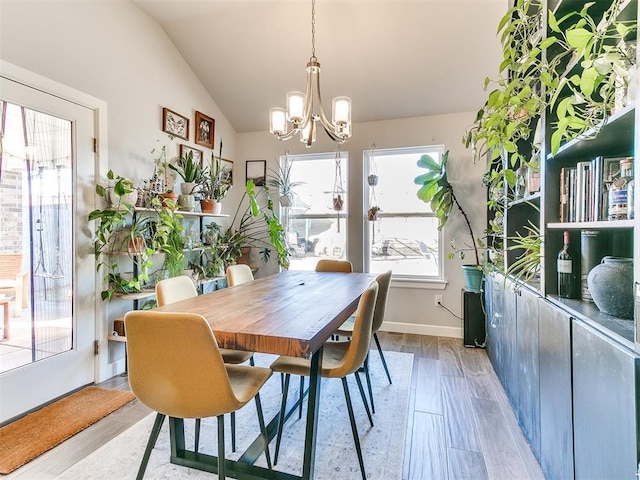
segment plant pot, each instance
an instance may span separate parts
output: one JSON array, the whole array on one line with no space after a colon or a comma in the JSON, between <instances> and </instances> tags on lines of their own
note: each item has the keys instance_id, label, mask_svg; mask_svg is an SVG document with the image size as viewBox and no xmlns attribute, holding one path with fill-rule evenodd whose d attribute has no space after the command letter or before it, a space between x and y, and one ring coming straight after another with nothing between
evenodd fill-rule
<instances>
[{"instance_id":1,"label":"plant pot","mask_svg":"<svg viewBox=\"0 0 640 480\"><path fill-rule=\"evenodd\" d=\"M369 210L367 213L367 217L369 221L377 221L379 212L378 210Z\"/></svg>"},{"instance_id":2,"label":"plant pot","mask_svg":"<svg viewBox=\"0 0 640 480\"><path fill-rule=\"evenodd\" d=\"M251 247L242 247L241 250L242 254L241 255L236 261L237 264L249 264L249 260L251 249Z\"/></svg>"},{"instance_id":3,"label":"plant pot","mask_svg":"<svg viewBox=\"0 0 640 480\"><path fill-rule=\"evenodd\" d=\"M181 185L181 193L184 195L193 195L195 192L195 190L198 185L196 182L183 182Z\"/></svg>"},{"instance_id":4,"label":"plant pot","mask_svg":"<svg viewBox=\"0 0 640 480\"><path fill-rule=\"evenodd\" d=\"M178 202L179 208L180 210L191 211L195 211L195 197L192 195L187 195L183 194L178 196Z\"/></svg>"},{"instance_id":5,"label":"plant pot","mask_svg":"<svg viewBox=\"0 0 640 480\"><path fill-rule=\"evenodd\" d=\"M589 273L587 278L588 288L594 302L600 311L606 314L626 319L633 319L634 309L633 278L633 259L609 256L605 256L600 264L593 268Z\"/></svg>"},{"instance_id":6,"label":"plant pot","mask_svg":"<svg viewBox=\"0 0 640 480\"><path fill-rule=\"evenodd\" d=\"M336 211L341 211L343 208L344 201L342 195L337 195L337 196L333 198L333 209Z\"/></svg>"},{"instance_id":7,"label":"plant pot","mask_svg":"<svg viewBox=\"0 0 640 480\"><path fill-rule=\"evenodd\" d=\"M376 186L378 183L378 175L374 174L370 174L367 178L368 185L371 186Z\"/></svg>"},{"instance_id":8,"label":"plant pot","mask_svg":"<svg viewBox=\"0 0 640 480\"><path fill-rule=\"evenodd\" d=\"M158 195L159 200L160 199L162 206L167 207L175 207L177 204L178 195L174 192L166 192ZM174 203L171 205L166 201L169 200Z\"/></svg>"},{"instance_id":9,"label":"plant pot","mask_svg":"<svg viewBox=\"0 0 640 480\"><path fill-rule=\"evenodd\" d=\"M134 237L136 238L131 238L129 241L128 252L131 254L139 254L143 252L145 244L144 242L144 238L140 237Z\"/></svg>"},{"instance_id":10,"label":"plant pot","mask_svg":"<svg viewBox=\"0 0 640 480\"><path fill-rule=\"evenodd\" d=\"M290 207L292 204L292 196L289 194L284 195L280 196L280 205L283 207Z\"/></svg>"},{"instance_id":11,"label":"plant pot","mask_svg":"<svg viewBox=\"0 0 640 480\"><path fill-rule=\"evenodd\" d=\"M465 289L468 291L478 292L482 291L483 271L481 266L475 265L462 265L463 274L465 283Z\"/></svg>"},{"instance_id":12,"label":"plant pot","mask_svg":"<svg viewBox=\"0 0 640 480\"><path fill-rule=\"evenodd\" d=\"M213 214L215 213L216 205L220 202L217 202L213 199L201 199L200 202L201 207L201 211L204 213L208 213Z\"/></svg>"}]
</instances>

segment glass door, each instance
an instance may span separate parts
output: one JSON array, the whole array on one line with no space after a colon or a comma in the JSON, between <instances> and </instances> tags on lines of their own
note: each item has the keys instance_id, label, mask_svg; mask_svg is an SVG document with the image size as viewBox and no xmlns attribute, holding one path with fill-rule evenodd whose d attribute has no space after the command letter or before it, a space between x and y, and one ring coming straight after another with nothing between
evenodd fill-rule
<instances>
[{"instance_id":1,"label":"glass door","mask_svg":"<svg viewBox=\"0 0 640 480\"><path fill-rule=\"evenodd\" d=\"M94 380L93 341L95 337L94 304L95 276L92 268L86 265L93 265L90 238L86 228L87 198L95 168L93 148L94 124L92 110L4 78L0 78L0 124L2 136L0 168L0 303L4 319L0 327L0 422Z\"/></svg>"}]
</instances>

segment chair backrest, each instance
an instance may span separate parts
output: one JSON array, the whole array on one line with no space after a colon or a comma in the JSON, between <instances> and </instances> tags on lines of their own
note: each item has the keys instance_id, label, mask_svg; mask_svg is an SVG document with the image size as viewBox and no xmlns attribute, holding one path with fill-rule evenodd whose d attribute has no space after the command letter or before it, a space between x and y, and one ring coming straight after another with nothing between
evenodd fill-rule
<instances>
[{"instance_id":1,"label":"chair backrest","mask_svg":"<svg viewBox=\"0 0 640 480\"><path fill-rule=\"evenodd\" d=\"M351 262L342 260L320 259L317 263L315 271L320 272L338 272L353 273L353 266Z\"/></svg>"},{"instance_id":2,"label":"chair backrest","mask_svg":"<svg viewBox=\"0 0 640 480\"><path fill-rule=\"evenodd\" d=\"M228 375L214 335L208 322L199 314L150 311L130 311L125 316L125 327L127 334L128 379L133 392L142 403L159 413L180 418L205 418L235 411L240 405L231 387Z\"/></svg>"},{"instance_id":3,"label":"chair backrest","mask_svg":"<svg viewBox=\"0 0 640 480\"><path fill-rule=\"evenodd\" d=\"M0 253L0 279L6 280L10 279L15 281L17 276L22 270L23 253Z\"/></svg>"},{"instance_id":4,"label":"chair backrest","mask_svg":"<svg viewBox=\"0 0 640 480\"><path fill-rule=\"evenodd\" d=\"M387 298L390 286L392 275L392 271L389 270L377 276L376 280L379 286L374 313L372 329L372 332L377 332L380 328L384 320L384 317L386 312Z\"/></svg>"},{"instance_id":5,"label":"chair backrest","mask_svg":"<svg viewBox=\"0 0 640 480\"><path fill-rule=\"evenodd\" d=\"M344 358L342 365L330 371L327 376L334 377L343 377L352 373L361 367L369 351L372 332L373 317L379 286L374 280L360 298L357 309L355 319L353 330L348 350Z\"/></svg>"},{"instance_id":6,"label":"chair backrest","mask_svg":"<svg viewBox=\"0 0 640 480\"><path fill-rule=\"evenodd\" d=\"M231 265L227 267L226 274L227 282L229 287L249 282L254 280L253 274L250 268L247 264L237 264L235 265Z\"/></svg>"},{"instance_id":7,"label":"chair backrest","mask_svg":"<svg viewBox=\"0 0 640 480\"><path fill-rule=\"evenodd\" d=\"M156 295L158 307L190 298L196 297L198 294L194 284L190 277L185 275L169 278L162 280L156 284Z\"/></svg>"}]
</instances>

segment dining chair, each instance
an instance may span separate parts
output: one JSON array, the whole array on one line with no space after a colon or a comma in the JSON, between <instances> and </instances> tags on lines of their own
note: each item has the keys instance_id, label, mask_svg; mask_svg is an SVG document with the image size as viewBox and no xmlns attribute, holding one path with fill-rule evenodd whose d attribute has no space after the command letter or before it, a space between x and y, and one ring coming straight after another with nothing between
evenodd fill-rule
<instances>
[{"instance_id":1,"label":"dining chair","mask_svg":"<svg viewBox=\"0 0 640 480\"><path fill-rule=\"evenodd\" d=\"M321 259L317 263L315 269L316 272L334 272L353 273L353 266L351 262L344 260Z\"/></svg>"},{"instance_id":2,"label":"dining chair","mask_svg":"<svg viewBox=\"0 0 640 480\"><path fill-rule=\"evenodd\" d=\"M156 284L156 295L158 306L162 306L187 299L196 297L198 293L192 280L189 276L183 275L162 280ZM239 350L226 349L222 348L220 351L225 363L230 364L241 364L249 361L251 366L254 366L253 353ZM232 452L236 452L236 442L235 413L231 412L231 419L232 447ZM197 452L199 448L200 426L200 419L196 419L195 442L195 451Z\"/></svg>"},{"instance_id":3,"label":"dining chair","mask_svg":"<svg viewBox=\"0 0 640 480\"><path fill-rule=\"evenodd\" d=\"M254 280L254 277L250 267L246 264L237 264L235 265L231 265L227 267L226 272L227 283L229 287L249 282Z\"/></svg>"},{"instance_id":4,"label":"dining chair","mask_svg":"<svg viewBox=\"0 0 640 480\"><path fill-rule=\"evenodd\" d=\"M270 369L260 367L225 364L213 332L205 318L197 314L137 310L128 312L125 316L125 326L127 334L127 352L129 364L129 381L132 391L143 404L158 412L137 475L137 479L143 478L149 459L166 416L180 419L218 417L218 478L224 479L226 474L225 461L224 414L236 412L254 398L268 467L272 468L265 425L259 391L272 374ZM176 328L176 324L180 324L182 328Z\"/></svg>"},{"instance_id":5,"label":"dining chair","mask_svg":"<svg viewBox=\"0 0 640 480\"><path fill-rule=\"evenodd\" d=\"M384 320L386 309L388 293L393 272L389 270L377 276L376 280L379 286L374 313L372 328L372 336L376 344L389 384L393 384L390 374L377 334ZM355 317L351 316L335 333L338 337L343 336L352 337L355 323ZM369 370L369 353L364 362L364 369L371 406L372 413L375 413L375 408Z\"/></svg>"},{"instance_id":6,"label":"dining chair","mask_svg":"<svg viewBox=\"0 0 640 480\"><path fill-rule=\"evenodd\" d=\"M370 423L373 427L372 419L358 372L369 350L372 328L373 316L378 289L377 281L373 281L361 296L357 308L351 340L343 342L328 342L323 346L322 366L320 374L322 378L341 378L353 436L361 471L362 479L366 478L364 463L347 380L347 375L354 374ZM310 376L311 360L299 357L281 356L270 365L271 371L285 373L285 385L281 402L275 451L273 463L276 465L283 431L289 380L290 375Z\"/></svg>"}]
</instances>

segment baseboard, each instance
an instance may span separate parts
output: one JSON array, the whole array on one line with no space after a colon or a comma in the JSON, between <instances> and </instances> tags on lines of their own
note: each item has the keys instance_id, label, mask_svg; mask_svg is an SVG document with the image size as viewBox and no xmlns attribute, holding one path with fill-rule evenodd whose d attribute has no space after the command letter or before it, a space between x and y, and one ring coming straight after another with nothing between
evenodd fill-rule
<instances>
[{"instance_id":1,"label":"baseboard","mask_svg":"<svg viewBox=\"0 0 640 480\"><path fill-rule=\"evenodd\" d=\"M463 338L463 332L462 327L452 327L432 325L424 325L408 323L383 322L381 330L386 332L401 333L407 333L424 335L450 337L455 338Z\"/></svg>"}]
</instances>

